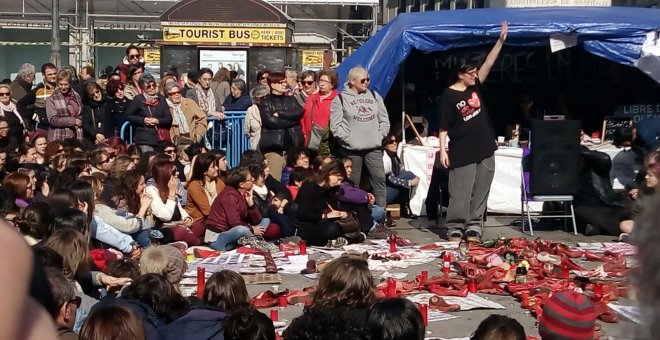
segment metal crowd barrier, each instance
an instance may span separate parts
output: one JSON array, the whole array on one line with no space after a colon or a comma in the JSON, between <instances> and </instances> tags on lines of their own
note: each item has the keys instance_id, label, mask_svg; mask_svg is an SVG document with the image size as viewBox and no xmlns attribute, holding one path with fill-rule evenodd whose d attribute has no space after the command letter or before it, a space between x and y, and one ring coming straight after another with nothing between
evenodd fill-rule
<instances>
[{"instance_id":1,"label":"metal crowd barrier","mask_svg":"<svg viewBox=\"0 0 660 340\"><path fill-rule=\"evenodd\" d=\"M207 117L209 125L205 139L207 145L214 149L221 149L226 151L228 166L231 168L238 166L241 154L250 148L249 139L243 132L244 128L246 111L227 111L225 114L225 119L221 121L214 117ZM127 143L132 143L133 139L133 127L129 122L125 122L122 126L120 132L120 138ZM128 138L125 137L128 129Z\"/></svg>"}]
</instances>

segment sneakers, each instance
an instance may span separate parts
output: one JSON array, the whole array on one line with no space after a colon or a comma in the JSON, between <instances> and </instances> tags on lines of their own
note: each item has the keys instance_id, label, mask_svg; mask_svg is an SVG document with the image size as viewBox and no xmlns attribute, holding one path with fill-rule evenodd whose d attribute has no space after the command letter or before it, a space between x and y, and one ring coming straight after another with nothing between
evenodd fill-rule
<instances>
[{"instance_id":1,"label":"sneakers","mask_svg":"<svg viewBox=\"0 0 660 340\"><path fill-rule=\"evenodd\" d=\"M448 235L448 241L451 242L461 242L463 238L461 233L459 232L453 231L455 232L450 232Z\"/></svg>"},{"instance_id":2,"label":"sneakers","mask_svg":"<svg viewBox=\"0 0 660 340\"><path fill-rule=\"evenodd\" d=\"M341 248L347 245L349 243L348 242L345 238L341 237L336 238L338 239L333 240L329 240L326 246L328 248ZM364 235L363 233L360 234ZM366 235L365 238L366 240Z\"/></svg>"},{"instance_id":3,"label":"sneakers","mask_svg":"<svg viewBox=\"0 0 660 340\"><path fill-rule=\"evenodd\" d=\"M477 232L473 230L469 230L471 231L467 231L466 236L466 240L467 242L476 243L481 243L481 241L480 234Z\"/></svg>"},{"instance_id":4,"label":"sneakers","mask_svg":"<svg viewBox=\"0 0 660 340\"><path fill-rule=\"evenodd\" d=\"M369 236L375 239L383 239L387 238L389 230L386 226L381 223L377 223L369 232Z\"/></svg>"}]
</instances>

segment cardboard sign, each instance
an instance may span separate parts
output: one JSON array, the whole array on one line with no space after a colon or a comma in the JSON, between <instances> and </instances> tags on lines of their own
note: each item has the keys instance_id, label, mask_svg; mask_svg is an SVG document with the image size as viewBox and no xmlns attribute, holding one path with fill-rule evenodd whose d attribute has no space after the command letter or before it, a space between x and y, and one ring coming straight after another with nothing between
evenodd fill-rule
<instances>
[{"instance_id":1,"label":"cardboard sign","mask_svg":"<svg viewBox=\"0 0 660 340\"><path fill-rule=\"evenodd\" d=\"M632 127L633 119L626 117L606 117L604 121L603 120L603 125L601 133L601 139L603 142L608 141L612 141L615 131L620 127Z\"/></svg>"}]
</instances>

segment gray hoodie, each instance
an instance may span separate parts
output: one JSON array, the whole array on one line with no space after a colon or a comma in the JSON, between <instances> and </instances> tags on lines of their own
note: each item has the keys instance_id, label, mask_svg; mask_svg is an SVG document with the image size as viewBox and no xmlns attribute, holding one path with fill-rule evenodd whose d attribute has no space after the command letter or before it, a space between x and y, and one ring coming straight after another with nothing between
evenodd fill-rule
<instances>
[{"instance_id":1,"label":"gray hoodie","mask_svg":"<svg viewBox=\"0 0 660 340\"><path fill-rule=\"evenodd\" d=\"M390 128L388 113L381 96L374 91L368 90L362 93L356 93L350 90L348 82L346 83L340 95L333 100L330 111L330 130L341 146L349 150L367 150L380 148L382 140L388 133Z\"/></svg>"}]
</instances>

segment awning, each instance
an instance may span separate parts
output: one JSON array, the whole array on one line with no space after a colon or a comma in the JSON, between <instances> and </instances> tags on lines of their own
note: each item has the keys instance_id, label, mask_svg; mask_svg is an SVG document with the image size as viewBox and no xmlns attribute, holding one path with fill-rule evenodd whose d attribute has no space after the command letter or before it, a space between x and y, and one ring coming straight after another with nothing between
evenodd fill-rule
<instances>
[{"instance_id":1,"label":"awning","mask_svg":"<svg viewBox=\"0 0 660 340\"><path fill-rule=\"evenodd\" d=\"M400 66L413 48L423 51L432 52L494 43L499 36L502 21L508 21L508 32L507 45L536 47L550 45L550 35L560 34L577 36L577 44L588 52L621 64L634 66L642 56L642 45L660 45L660 9L621 7L552 7L554 8L477 9L411 13L401 14L379 31L354 53L341 63L337 70L344 81L351 68L360 65L369 70L371 81L371 88L386 96L395 78ZM651 68L645 62L660 61L659 54L655 58L647 57L644 64L647 69ZM659 49L646 48L645 53Z\"/></svg>"}]
</instances>

